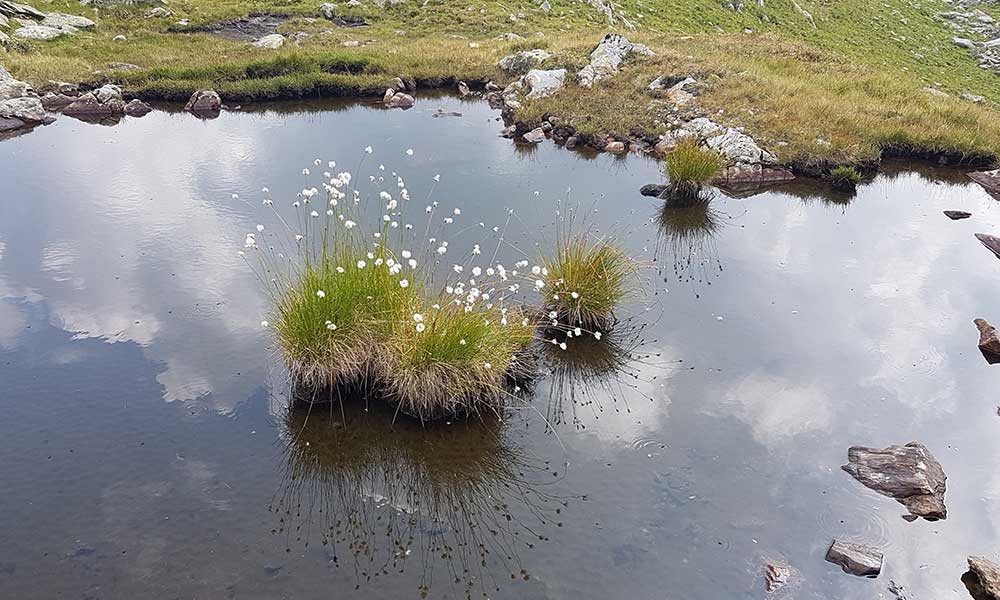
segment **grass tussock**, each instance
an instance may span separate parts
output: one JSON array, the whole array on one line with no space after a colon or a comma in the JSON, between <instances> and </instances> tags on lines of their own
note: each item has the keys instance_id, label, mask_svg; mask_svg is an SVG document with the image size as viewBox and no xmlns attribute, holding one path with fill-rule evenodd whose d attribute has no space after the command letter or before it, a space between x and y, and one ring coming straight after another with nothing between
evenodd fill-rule
<instances>
[{"instance_id":1,"label":"grass tussock","mask_svg":"<svg viewBox=\"0 0 1000 600\"><path fill-rule=\"evenodd\" d=\"M861 180L861 176L855 168L850 166L840 166L831 170L829 178L833 189L837 191L846 192L851 192L855 191L858 184Z\"/></svg>"},{"instance_id":2,"label":"grass tussock","mask_svg":"<svg viewBox=\"0 0 1000 600\"><path fill-rule=\"evenodd\" d=\"M573 327L581 327L596 333L609 328L614 318L614 311L625 299L629 291L629 279L635 272L635 262L608 239L594 239L584 233L562 238L552 257L545 259L546 309L550 311L549 317Z\"/></svg>"},{"instance_id":3,"label":"grass tussock","mask_svg":"<svg viewBox=\"0 0 1000 600\"><path fill-rule=\"evenodd\" d=\"M680 142L664 158L664 169L668 178L668 188L673 199L679 201L690 202L697 199L706 183L715 177L721 172L725 165L723 158L716 152L699 147L697 142L685 140Z\"/></svg>"}]
</instances>

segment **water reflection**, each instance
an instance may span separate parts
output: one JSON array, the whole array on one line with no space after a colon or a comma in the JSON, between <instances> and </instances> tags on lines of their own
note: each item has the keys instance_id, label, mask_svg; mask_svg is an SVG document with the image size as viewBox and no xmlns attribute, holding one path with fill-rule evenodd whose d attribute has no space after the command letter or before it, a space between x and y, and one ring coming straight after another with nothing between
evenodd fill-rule
<instances>
[{"instance_id":1,"label":"water reflection","mask_svg":"<svg viewBox=\"0 0 1000 600\"><path fill-rule=\"evenodd\" d=\"M280 424L284 454L283 481L270 506L279 521L272 533L283 538L288 550L319 541L329 562L355 569L358 586L391 573L401 573L415 561L421 595L426 595L434 584L460 587L466 597L498 591L504 581L530 579L530 560L522 559L521 552L547 540L546 528L563 526L559 519L570 498L557 495L552 488L564 477L564 467L530 457L514 438L510 427L497 422L467 421L423 427L410 419L394 419L392 409L350 401L319 408L293 408L282 413Z\"/></svg>"},{"instance_id":2,"label":"water reflection","mask_svg":"<svg viewBox=\"0 0 1000 600\"><path fill-rule=\"evenodd\" d=\"M715 237L724 226L727 216L712 207L710 200L706 199L692 205L679 207L664 203L655 217L658 227L658 232L653 260L659 262L665 253L669 253L673 261L673 271L678 281L711 285L710 275L721 273L723 269L715 241ZM663 276L662 267L659 274Z\"/></svg>"}]
</instances>

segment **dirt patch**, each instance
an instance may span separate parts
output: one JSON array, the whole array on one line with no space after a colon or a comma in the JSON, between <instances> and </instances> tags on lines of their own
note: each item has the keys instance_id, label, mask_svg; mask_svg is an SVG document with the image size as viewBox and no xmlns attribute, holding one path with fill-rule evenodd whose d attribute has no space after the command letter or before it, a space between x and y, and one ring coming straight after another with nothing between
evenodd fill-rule
<instances>
[{"instance_id":1,"label":"dirt patch","mask_svg":"<svg viewBox=\"0 0 1000 600\"><path fill-rule=\"evenodd\" d=\"M292 17L285 15L266 13L252 13L247 16L203 25L183 26L172 26L167 31L173 33L207 33L227 39L241 41L252 41L267 35L275 33L280 25Z\"/></svg>"}]
</instances>

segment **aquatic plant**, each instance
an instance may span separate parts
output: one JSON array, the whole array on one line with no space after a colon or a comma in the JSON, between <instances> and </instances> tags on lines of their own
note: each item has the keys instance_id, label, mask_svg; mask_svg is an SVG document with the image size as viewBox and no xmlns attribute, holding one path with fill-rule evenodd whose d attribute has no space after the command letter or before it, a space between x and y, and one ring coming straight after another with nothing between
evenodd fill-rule
<instances>
[{"instance_id":1,"label":"aquatic plant","mask_svg":"<svg viewBox=\"0 0 1000 600\"><path fill-rule=\"evenodd\" d=\"M830 175L831 186L834 190L844 192L854 192L862 177L855 168L851 166L839 166L831 170Z\"/></svg>"},{"instance_id":2,"label":"aquatic plant","mask_svg":"<svg viewBox=\"0 0 1000 600\"><path fill-rule=\"evenodd\" d=\"M358 394L380 398L401 412L424 421L459 415L499 414L518 390L518 384L535 376L531 343L545 327L566 330L582 327L598 338L611 324L613 309L624 297L633 262L607 239L561 237L554 258L533 266L521 259L508 268L497 258L502 249L519 251L503 236L514 214L501 226L477 225L485 234L464 253L448 244L447 235L462 214L459 206L446 211L433 201L420 212L427 222L417 226L409 218L410 195L401 175L391 173L396 189L386 189L383 165L359 185L350 173L323 173L323 191L310 186L311 169L303 169L306 186L288 206L277 205L266 189L263 203L274 215L278 227L260 225L246 236L243 255L269 291L274 309L263 325L274 329L281 356L293 379L314 389L300 401L319 404ZM530 295L541 295L547 309L530 308ZM492 254L484 255L482 247L493 244ZM457 262L445 261L457 252Z\"/></svg>"},{"instance_id":3,"label":"aquatic plant","mask_svg":"<svg viewBox=\"0 0 1000 600\"><path fill-rule=\"evenodd\" d=\"M724 162L721 156L714 151L702 149L696 142L688 140L681 140L664 158L664 168L669 180L668 189L671 200L678 202L689 202L697 200L702 191L704 184L719 174L724 167Z\"/></svg>"},{"instance_id":4,"label":"aquatic plant","mask_svg":"<svg viewBox=\"0 0 1000 600\"><path fill-rule=\"evenodd\" d=\"M615 309L626 297L629 291L629 279L635 272L636 265L632 259L619 249L611 239L595 237L587 233L560 235L553 256L544 259L544 267L537 272L546 278L545 307L548 312L548 318L571 328L582 327L600 337L600 332L610 327Z\"/></svg>"}]
</instances>

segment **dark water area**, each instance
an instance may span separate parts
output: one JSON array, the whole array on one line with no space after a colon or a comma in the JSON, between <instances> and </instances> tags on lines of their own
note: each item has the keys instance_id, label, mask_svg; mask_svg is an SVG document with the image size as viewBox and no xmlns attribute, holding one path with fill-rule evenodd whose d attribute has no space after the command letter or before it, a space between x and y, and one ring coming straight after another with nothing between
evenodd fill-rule
<instances>
[{"instance_id":1,"label":"dark water area","mask_svg":"<svg viewBox=\"0 0 1000 600\"><path fill-rule=\"evenodd\" d=\"M353 104L274 105L226 113L211 121L165 111L109 127L66 119L0 144L0 486L0 598L406 598L410 597L740 599L887 598L890 578L922 599L968 598L961 577L968 554L996 556L1000 526L998 377L976 349L975 317L1000 323L1000 264L972 235L1000 232L1000 205L958 171L894 162L850 198L804 182L738 198L716 195L707 211L666 212L636 190L661 179L656 163L639 157L585 156L552 146L521 147L497 136L501 126L484 104L428 97L406 113ZM462 210L461 222L486 232L515 212L511 234L526 251L554 243L554 211L571 207L594 228L615 234L644 267L641 293L605 344L547 357L550 373L505 423L443 423L425 430L372 406L327 407L305 417L287 410L290 392L264 319L269 299L236 251L263 218L261 188L288 204L317 157L355 172L369 144L375 149L357 177L384 166L405 176L416 203L427 196ZM948 520L906 522L904 507L863 487L840 469L851 445L883 446L911 441L925 443L948 473ZM885 568L877 580L851 577L822 559L834 536L864 542L885 552ZM768 560L784 561L796 571L787 588L767 596L762 575ZM952 223L941 212L967 209L973 218ZM434 117L439 108L462 116Z\"/></svg>"}]
</instances>

